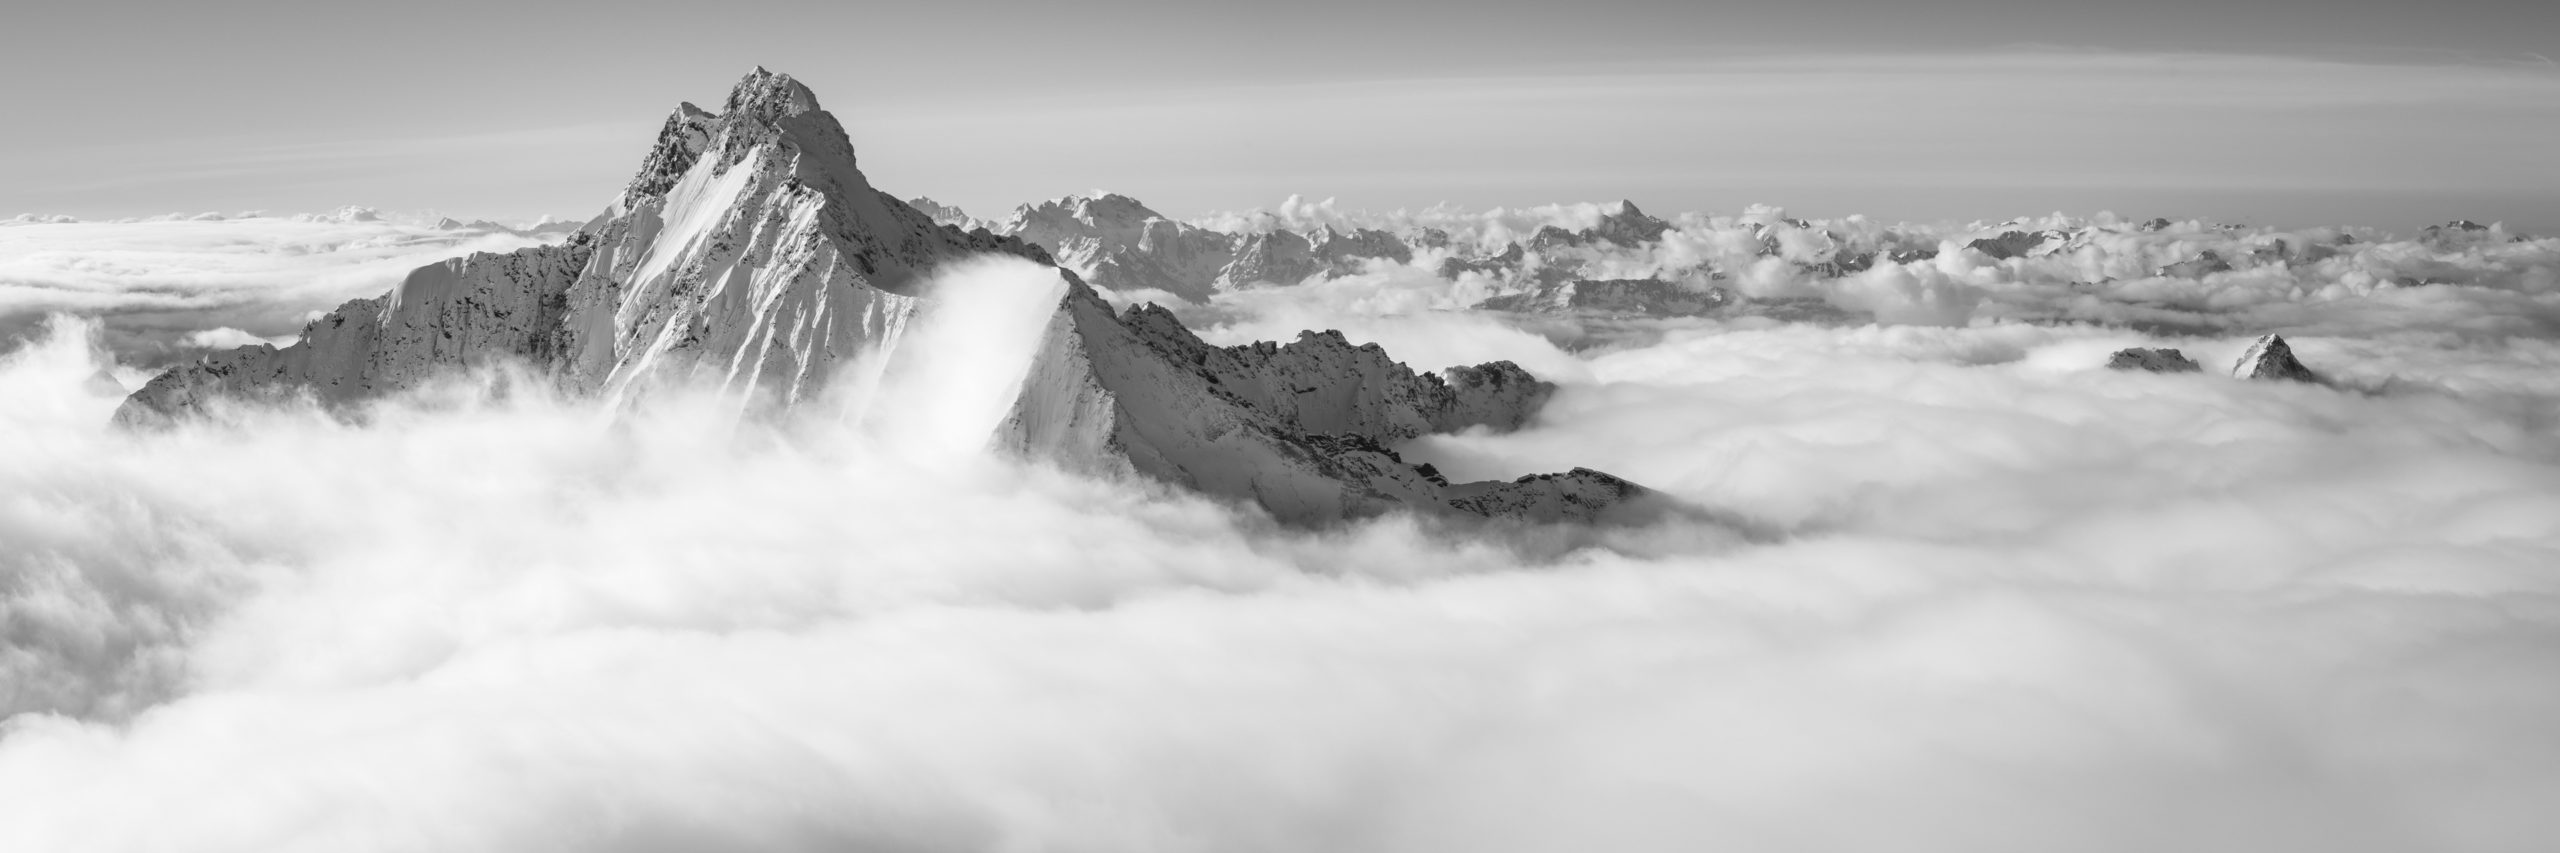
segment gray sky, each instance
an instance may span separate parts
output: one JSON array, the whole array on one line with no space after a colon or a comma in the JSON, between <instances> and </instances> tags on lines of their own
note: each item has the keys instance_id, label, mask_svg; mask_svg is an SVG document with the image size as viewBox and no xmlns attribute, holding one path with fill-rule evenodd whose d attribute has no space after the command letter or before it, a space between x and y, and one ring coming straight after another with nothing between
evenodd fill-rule
<instances>
[{"instance_id":1,"label":"gray sky","mask_svg":"<svg viewBox=\"0 0 2560 853\"><path fill-rule=\"evenodd\" d=\"M0 35L0 91L18 132L0 135L0 217L26 211L98 217L213 210L317 211L345 204L509 217L590 215L619 187L676 101L714 102L734 77L759 64L803 78L847 124L877 183L993 215L1015 203L1100 187L1133 194L1176 216L1274 204L1292 192L1373 210L1449 201L1475 207L1631 197L1650 209L1724 211L1767 202L1809 215L1964 220L2061 211L2208 217L2265 224L2372 224L2400 230L2459 216L2560 231L2560 68L2537 53L2560 41L2560 4L2522 0L2070 3L2047 0L1814 0L1744 5L1673 2L1297 2L1240 7L1110 0L1079 3L270 3L66 3L14 9Z\"/></svg>"}]
</instances>

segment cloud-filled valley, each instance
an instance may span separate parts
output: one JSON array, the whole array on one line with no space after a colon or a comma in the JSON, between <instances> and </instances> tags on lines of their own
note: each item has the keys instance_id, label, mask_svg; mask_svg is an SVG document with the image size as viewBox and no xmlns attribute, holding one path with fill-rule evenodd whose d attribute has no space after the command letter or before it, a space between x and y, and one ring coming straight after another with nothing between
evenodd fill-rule
<instances>
[{"instance_id":1,"label":"cloud-filled valley","mask_svg":"<svg viewBox=\"0 0 2560 853\"><path fill-rule=\"evenodd\" d=\"M861 208L855 223L1031 257L934 262L904 281L894 239L793 254L815 213L859 196L759 147L713 169L719 138L820 149L737 117L767 106L733 98L720 121L688 104L602 222L571 236L321 218L0 226L0 431L0 850L2143 850L2532 851L2560 837L2560 464L2560 241L2459 222L2415 235L2064 216L1946 225L1795 219L1774 208L1656 218L1624 204L1360 213L1294 199L1273 210L1177 220L1103 193L980 220L937 206ZM1590 467L1635 481L1682 510L1598 525L1398 508L1312 523L1182 477L1003 448L1066 362L1139 399L1148 364L1107 347L1160 303L1200 338L1201 407L1252 395L1210 361L1328 328L1423 371L1507 361L1554 386L1523 422L1409 430L1379 450L1460 485ZM365 398L310 381L267 396L179 398L196 416L119 427L127 395L158 366L208 350L291 344L311 322L310 354L368 345ZM2230 375L2265 333L2282 333L2316 382ZM523 346L413 377L399 350L522 338ZM2111 370L2112 353L2175 347L2201 371ZM892 344L835 355L840 316ZM1106 310L1076 314L1080 292L1035 254L1093 284ZM551 288L515 315L489 282ZM378 317L378 338L332 338L330 319ZM779 77L786 118L823 114ZM591 257L579 277L544 278L557 257ZM651 368L694 379L633 393ZM482 254L402 285L411 267ZM378 308L325 313L400 285Z\"/></svg>"}]
</instances>

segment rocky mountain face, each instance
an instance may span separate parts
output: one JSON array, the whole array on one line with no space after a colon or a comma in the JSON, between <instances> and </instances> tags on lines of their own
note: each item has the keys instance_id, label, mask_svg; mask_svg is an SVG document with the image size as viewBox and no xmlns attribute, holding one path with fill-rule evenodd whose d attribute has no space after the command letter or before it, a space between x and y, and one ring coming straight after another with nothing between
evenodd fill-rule
<instances>
[{"instance_id":1,"label":"rocky mountain face","mask_svg":"<svg viewBox=\"0 0 2560 853\"><path fill-rule=\"evenodd\" d=\"M1206 302L1214 292L1268 285L1291 285L1320 274L1339 274L1356 270L1364 259L1411 260L1411 248L1395 234L1369 229L1342 231L1326 227L1303 233L1286 230L1226 233L1168 219L1131 197L1101 192L1021 207L992 230L1046 249L1064 266L1088 278L1096 286L1119 292L1161 291L1191 302Z\"/></svg>"},{"instance_id":2,"label":"rocky mountain face","mask_svg":"<svg viewBox=\"0 0 2560 853\"><path fill-rule=\"evenodd\" d=\"M796 80L760 71L740 82L717 115L686 103L669 117L636 176L604 213L563 244L461 259L421 269L384 297L354 301L310 325L294 347L235 350L157 377L118 413L127 422L175 413L202 396L290 388L336 403L410 387L431 373L502 359L523 360L550 370L565 390L619 398L663 381L697 383L789 403L804 397L843 360L895 339L917 307L913 289L924 272L946 259L995 250L1042 258L1021 242L934 225L925 215L868 186L839 123Z\"/></svg>"},{"instance_id":3,"label":"rocky mountain face","mask_svg":"<svg viewBox=\"0 0 2560 853\"><path fill-rule=\"evenodd\" d=\"M1402 506L1437 515L1556 522L1635 522L1665 509L1659 496L1624 480L1588 469L1502 481L1450 483L1429 466L1407 464L1388 444L1418 435L1477 425L1506 429L1522 424L1552 389L1506 361L1418 376L1373 345L1353 347L1335 333L1309 333L1293 344L1208 347L1160 307L1138 306L1119 317L1090 289L1074 288L1049 327L1017 405L1000 430L1000 444L1088 470L1130 470L1210 494L1249 499L1286 523L1309 524L1374 515Z\"/></svg>"},{"instance_id":4,"label":"rocky mountain face","mask_svg":"<svg viewBox=\"0 0 2560 853\"><path fill-rule=\"evenodd\" d=\"M2257 339L2236 362L2232 370L2232 376L2242 379L2318 383L2319 377L2296 359L2289 345L2280 335L2268 334Z\"/></svg>"},{"instance_id":5,"label":"rocky mountain face","mask_svg":"<svg viewBox=\"0 0 2560 853\"><path fill-rule=\"evenodd\" d=\"M1132 200L1108 196L1019 210L1002 235L948 225L956 210L923 211L871 187L839 122L793 79L759 69L740 81L717 113L684 104L669 117L636 176L604 212L564 244L459 259L418 269L388 295L352 301L309 325L294 346L232 349L165 372L127 399L116 420L138 426L191 415L215 399L307 396L337 407L415 386L435 375L503 361L533 366L567 391L616 403L664 383L713 388L783 408L811 398L840 367L865 354L894 352L923 302L926 277L942 262L993 252L1051 263L1046 246L1099 271L1142 262L1185 275L1213 262L1226 271L1245 259L1273 268L1322 255L1313 242L1268 238L1257 249L1157 216ZM1658 499L1626 481L1586 469L1503 482L1451 484L1427 466L1407 465L1389 446L1416 436L1477 426L1513 430L1528 420L1553 388L1506 362L1418 375L1373 345L1352 346L1337 333L1311 333L1290 344L1208 347L1165 311L1145 305L1120 316L1070 271L1065 295L1052 313L1011 412L991 439L999 448L1093 471L1138 473L1224 498L1253 502L1288 523L1321 524L1405 507L1436 515L1552 521L1612 520L1650 511ZM1354 233L1325 241L1383 251L1374 238Z\"/></svg>"},{"instance_id":6,"label":"rocky mountain face","mask_svg":"<svg viewBox=\"0 0 2560 853\"><path fill-rule=\"evenodd\" d=\"M2201 372L2201 365L2184 355L2180 350L2171 348L2127 348L2113 353L2107 365L2110 370L2136 370L2155 373L2176 373Z\"/></svg>"},{"instance_id":7,"label":"rocky mountain face","mask_svg":"<svg viewBox=\"0 0 2560 853\"><path fill-rule=\"evenodd\" d=\"M193 412L218 397L265 399L305 393L326 404L345 404L414 385L438 373L507 358L547 365L561 358L566 343L567 291L594 253L595 241L582 235L563 245L537 247L506 254L479 254L418 268L389 294L351 301L305 326L299 341L283 349L264 344L211 354L196 362L175 367L149 381L119 408L115 420L126 425L148 424Z\"/></svg>"}]
</instances>

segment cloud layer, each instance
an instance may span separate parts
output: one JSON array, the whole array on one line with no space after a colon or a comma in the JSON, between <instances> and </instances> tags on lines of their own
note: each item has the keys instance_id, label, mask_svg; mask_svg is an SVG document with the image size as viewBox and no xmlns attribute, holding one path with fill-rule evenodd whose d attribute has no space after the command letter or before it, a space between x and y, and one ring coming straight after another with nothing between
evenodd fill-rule
<instances>
[{"instance_id":1,"label":"cloud layer","mask_svg":"<svg viewBox=\"0 0 2560 853\"><path fill-rule=\"evenodd\" d=\"M2497 322L2550 292L2463 285L2377 291L2321 303L2296 347L2336 388L2100 370L2113 347L2172 344L2214 367L2237 357L2246 332L2024 322L1983 312L1950 327L1688 320L1624 323L1602 342L1447 305L1450 283L1388 270L1222 297L1212 335L1238 339L1333 325L1424 366L1511 357L1564 385L1541 420L1517 434L1430 438L1407 449L1461 476L1498 476L1590 464L1665 490L1711 513L1589 539L1454 535L1399 518L1304 534L1154 484L1092 480L1009 459L887 450L976 410L892 406L739 424L731 402L671 396L621 418L482 375L385 403L354 424L287 407L152 434L109 432L96 325L63 321L0 361L0 680L0 848L36 850L544 850L770 849L1351 850L2545 850L2560 837L2560 675L2560 346L2543 326ZM981 294L932 335L960 354L1039 290L982 267L945 286ZM954 359L914 375L975 387L1003 381L1002 360ZM2261 310L2205 300L2199 316Z\"/></svg>"}]
</instances>

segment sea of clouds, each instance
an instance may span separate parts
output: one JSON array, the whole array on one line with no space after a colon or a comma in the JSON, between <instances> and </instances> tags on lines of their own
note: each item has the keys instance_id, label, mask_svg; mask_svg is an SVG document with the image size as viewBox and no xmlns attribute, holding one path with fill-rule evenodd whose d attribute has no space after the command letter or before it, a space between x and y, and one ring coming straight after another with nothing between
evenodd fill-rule
<instances>
[{"instance_id":1,"label":"sea of clouds","mask_svg":"<svg viewBox=\"0 0 2560 853\"><path fill-rule=\"evenodd\" d=\"M0 850L1364 850L2545 851L2560 839L2560 471L2560 299L2532 243L2481 243L2473 280L2176 303L2180 324L2005 313L2071 292L2014 264L1972 281L1972 308L1893 321L1744 318L1586 321L1466 312L1462 286L1401 267L1227 295L1191 316L1221 344L1334 327L1424 367L1508 357L1562 387L1525 430L1423 438L1406 452L1462 478L1595 466L1710 511L1590 538L1445 529L1400 516L1305 532L1157 484L1093 479L967 449L1016 355L977 346L1055 293L1006 264L961 267L936 286L954 301L917 334L925 361L856 396L776 421L738 421L732 401L671 395L613 414L494 373L454 379L343 419L300 408L247 409L163 432L112 431L113 319L49 318L0 364ZM2222 375L2257 331L2281 328L2327 384L2254 383ZM2108 352L2132 345L2182 347L2209 371L2173 376L2103 370ZM317 294L250 300L282 314L328 307ZM125 280L183 281L126 256ZM177 293L179 308L231 298L211 286ZM237 324L215 306L189 332Z\"/></svg>"}]
</instances>

